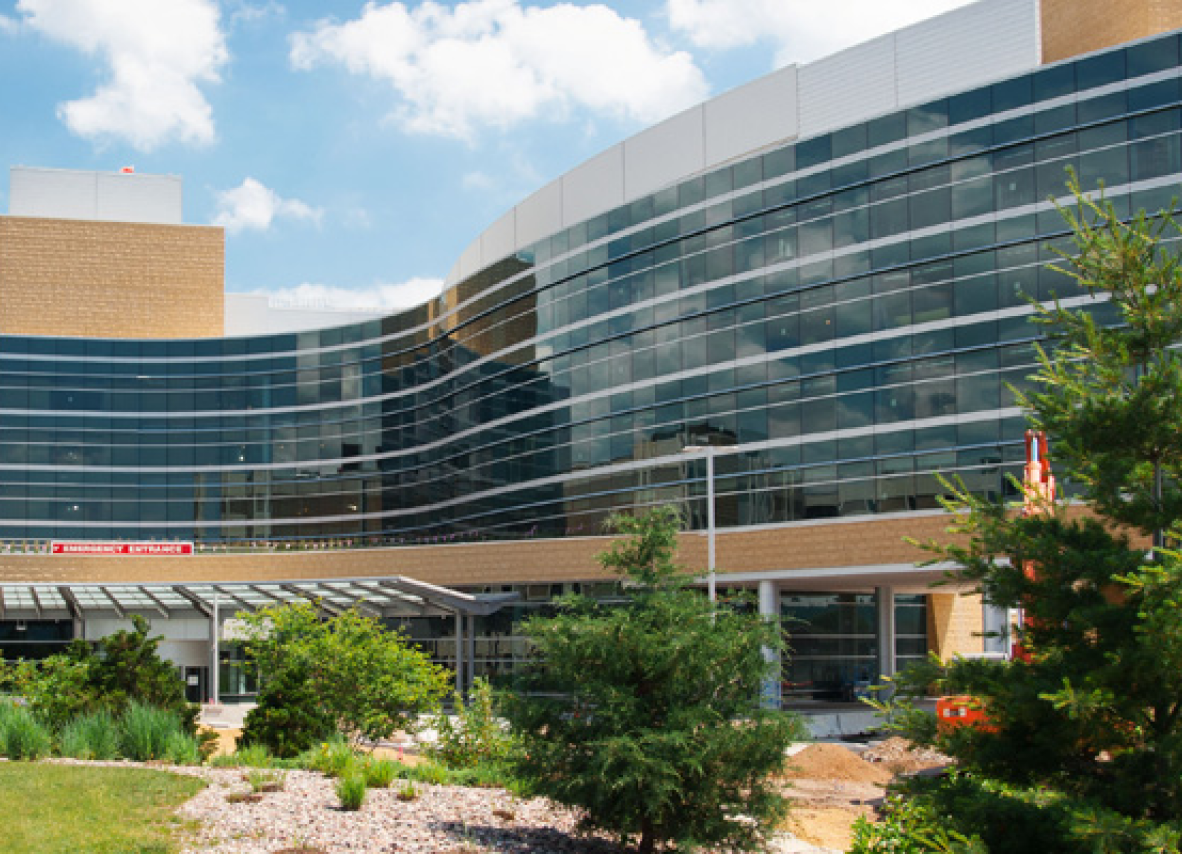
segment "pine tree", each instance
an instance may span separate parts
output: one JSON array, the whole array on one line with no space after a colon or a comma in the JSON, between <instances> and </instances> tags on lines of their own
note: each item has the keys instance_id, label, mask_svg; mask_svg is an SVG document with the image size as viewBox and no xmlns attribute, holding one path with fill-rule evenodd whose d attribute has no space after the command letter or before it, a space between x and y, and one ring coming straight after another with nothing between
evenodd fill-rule
<instances>
[{"instance_id":1,"label":"pine tree","mask_svg":"<svg viewBox=\"0 0 1182 854\"><path fill-rule=\"evenodd\" d=\"M1024 608L1027 619L1019 640L1028 655L1001 664L959 660L904 678L902 687L914 690L935 678L944 693L972 693L986 708L990 726L943 731L938 741L975 778L1059 793L1033 810L1056 810L1061 819L1032 821L1030 834L1014 833L1005 851L1022 851L1095 850L1176 850L1182 818L1182 562L1174 549L1182 533L1182 280L1176 243L1182 228L1167 214L1122 222L1108 202L1084 195L1073 179L1076 207L1064 212L1076 243L1059 264L1095 301L1082 307L1040 306L1036 318L1048 334L1034 388L1021 399L1035 426L1049 433L1055 471L1076 484L1086 512L1060 499L1027 516L961 491L949 505L957 515L958 544L928 544L940 559L955 561L995 605ZM1002 820L1004 798L989 793L966 799L965 778L942 789L952 822L987 839L1014 822ZM1171 848L1137 847L1159 831L1174 840Z\"/></svg>"},{"instance_id":2,"label":"pine tree","mask_svg":"<svg viewBox=\"0 0 1182 854\"><path fill-rule=\"evenodd\" d=\"M658 842L745 845L756 843L783 813L784 801L768 777L783 764L785 747L802 732L795 716L757 709L761 682L769 675L763 649L782 647L778 628L747 607L713 606L699 591L690 590L674 559L680 519L670 507L642 517L618 516L609 521L612 529L626 537L598 557L603 565L623 577L628 602L604 605L579 596L563 600L556 616L530 618L523 629L538 650L538 669L509 701L507 713L522 746L515 769L537 793L586 810L586 825L637 839L640 852L651 852Z\"/></svg>"}]
</instances>

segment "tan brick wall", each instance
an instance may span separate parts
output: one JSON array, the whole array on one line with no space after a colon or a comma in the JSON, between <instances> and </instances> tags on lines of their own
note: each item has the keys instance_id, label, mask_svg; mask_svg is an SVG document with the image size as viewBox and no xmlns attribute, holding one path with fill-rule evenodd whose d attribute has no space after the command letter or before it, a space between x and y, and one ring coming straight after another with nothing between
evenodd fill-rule
<instances>
[{"instance_id":1,"label":"tan brick wall","mask_svg":"<svg viewBox=\"0 0 1182 854\"><path fill-rule=\"evenodd\" d=\"M0 582L18 583L101 582L158 582L237 581L403 575L442 585L467 585L569 581L609 577L594 558L610 541L607 537L521 542L464 544L389 549L228 554L201 554L189 557L127 557L0 554ZM783 527L772 530L721 534L718 538L718 564L722 577L728 572L750 572L915 562L925 555L902 541L903 536L944 538L948 518L942 515L899 520ZM704 571L708 562L706 536L682 534L679 549L680 560L689 570Z\"/></svg>"},{"instance_id":2,"label":"tan brick wall","mask_svg":"<svg viewBox=\"0 0 1182 854\"><path fill-rule=\"evenodd\" d=\"M0 216L0 333L66 336L151 338L186 337L220 337L223 333L224 272L224 230L219 227L163 225Z\"/></svg>"},{"instance_id":3,"label":"tan brick wall","mask_svg":"<svg viewBox=\"0 0 1182 854\"><path fill-rule=\"evenodd\" d=\"M984 630L982 600L980 594L929 594L928 601L928 626L929 648L945 659L958 654L980 653L984 651L984 639L982 634Z\"/></svg>"},{"instance_id":4,"label":"tan brick wall","mask_svg":"<svg viewBox=\"0 0 1182 854\"><path fill-rule=\"evenodd\" d=\"M1040 13L1041 18L1043 62L1048 63L1182 27L1182 0L1041 0Z\"/></svg>"}]
</instances>

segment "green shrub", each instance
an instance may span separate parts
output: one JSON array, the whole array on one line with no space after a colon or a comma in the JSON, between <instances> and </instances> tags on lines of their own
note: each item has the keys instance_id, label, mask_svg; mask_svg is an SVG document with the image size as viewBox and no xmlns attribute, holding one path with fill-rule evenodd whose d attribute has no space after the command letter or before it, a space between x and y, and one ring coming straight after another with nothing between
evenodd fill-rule
<instances>
[{"instance_id":1,"label":"green shrub","mask_svg":"<svg viewBox=\"0 0 1182 854\"><path fill-rule=\"evenodd\" d=\"M895 797L887 801L881 821L872 824L863 817L859 817L853 826L853 839L848 854L943 854L988 854L989 849L977 838L970 839L948 828L946 820L942 819L930 805L920 800Z\"/></svg>"},{"instance_id":2,"label":"green shrub","mask_svg":"<svg viewBox=\"0 0 1182 854\"><path fill-rule=\"evenodd\" d=\"M158 648L161 638L149 636L150 625L142 616L132 615L133 630L115 632L93 645L78 639L61 652L38 661L18 661L1 668L3 679L17 694L28 699L33 710L58 731L77 717L104 709L120 716L132 701L173 711L186 733L195 734L198 707L185 701L185 687L174 666L159 655Z\"/></svg>"},{"instance_id":3,"label":"green shrub","mask_svg":"<svg viewBox=\"0 0 1182 854\"><path fill-rule=\"evenodd\" d=\"M235 764L240 766L262 768L270 767L274 759L264 744L254 744L237 748L233 755L235 760Z\"/></svg>"},{"instance_id":4,"label":"green shrub","mask_svg":"<svg viewBox=\"0 0 1182 854\"><path fill-rule=\"evenodd\" d=\"M52 747L52 737L50 731L33 712L25 708L17 707L6 712L0 722L0 751L11 760L34 760L49 755Z\"/></svg>"},{"instance_id":5,"label":"green shrub","mask_svg":"<svg viewBox=\"0 0 1182 854\"><path fill-rule=\"evenodd\" d=\"M348 768L356 763L357 755L350 743L342 737L338 736L326 742L321 744L320 748L311 754L309 764L310 768L331 777L341 777Z\"/></svg>"},{"instance_id":6,"label":"green shrub","mask_svg":"<svg viewBox=\"0 0 1182 854\"><path fill-rule=\"evenodd\" d=\"M412 783L408 781L397 791L397 796L400 801L408 802L416 800L419 796L419 792Z\"/></svg>"},{"instance_id":7,"label":"green shrub","mask_svg":"<svg viewBox=\"0 0 1182 854\"><path fill-rule=\"evenodd\" d=\"M1043 787L1019 787L961 772L944 779L913 779L903 787L904 797L893 797L887 802L882 821L873 825L862 821L855 825L852 854L927 854L931 852L954 852L958 854L1075 854L1082 851L1109 854L1177 854L1182 843L1182 824L1126 817L1095 802Z\"/></svg>"},{"instance_id":8,"label":"green shrub","mask_svg":"<svg viewBox=\"0 0 1182 854\"><path fill-rule=\"evenodd\" d=\"M261 793L282 790L286 780L286 772L260 769L251 769L245 776L254 793Z\"/></svg>"},{"instance_id":9,"label":"green shrub","mask_svg":"<svg viewBox=\"0 0 1182 854\"><path fill-rule=\"evenodd\" d=\"M170 742L174 736L183 734L178 716L173 712L132 701L119 719L119 744L121 754L128 759L143 761L167 758Z\"/></svg>"},{"instance_id":10,"label":"green shrub","mask_svg":"<svg viewBox=\"0 0 1182 854\"><path fill-rule=\"evenodd\" d=\"M510 788L515 780L511 766L505 763L499 763L485 762L466 768L453 770L450 774L449 785L483 788Z\"/></svg>"},{"instance_id":11,"label":"green shrub","mask_svg":"<svg viewBox=\"0 0 1182 854\"><path fill-rule=\"evenodd\" d=\"M512 746L511 736L503 722L497 717L493 691L488 679L476 678L473 682L468 704L464 704L459 695L455 695L455 716L440 715L436 722L438 739L431 752L439 760L454 768L467 768L481 763L500 762L506 759Z\"/></svg>"},{"instance_id":12,"label":"green shrub","mask_svg":"<svg viewBox=\"0 0 1182 854\"><path fill-rule=\"evenodd\" d=\"M452 782L453 774L446 766L431 762L425 762L409 767L407 777L412 780L433 785L448 785Z\"/></svg>"},{"instance_id":13,"label":"green shrub","mask_svg":"<svg viewBox=\"0 0 1182 854\"><path fill-rule=\"evenodd\" d=\"M351 773L337 780L336 787L336 792L341 804L341 809L348 811L358 811L364 802L366 791L366 780L364 775L360 773Z\"/></svg>"},{"instance_id":14,"label":"green shrub","mask_svg":"<svg viewBox=\"0 0 1182 854\"><path fill-rule=\"evenodd\" d=\"M116 758L119 754L119 737L116 719L105 710L90 714L81 716L67 723L59 735L59 751L61 755L74 758L90 760L107 760Z\"/></svg>"},{"instance_id":15,"label":"green shrub","mask_svg":"<svg viewBox=\"0 0 1182 854\"><path fill-rule=\"evenodd\" d=\"M170 735L166 743L164 756L170 761L178 765L201 765L202 757L200 743L196 738L178 730Z\"/></svg>"},{"instance_id":16,"label":"green shrub","mask_svg":"<svg viewBox=\"0 0 1182 854\"><path fill-rule=\"evenodd\" d=\"M324 741L335 732L335 721L313 689L304 669L293 667L280 670L264 681L259 694L258 705L247 714L240 744L248 746L260 745L276 757L287 758L294 757Z\"/></svg>"},{"instance_id":17,"label":"green shrub","mask_svg":"<svg viewBox=\"0 0 1182 854\"><path fill-rule=\"evenodd\" d=\"M398 769L393 761L384 759L372 759L364 765L364 773L367 785L371 788L388 788L398 775Z\"/></svg>"}]
</instances>

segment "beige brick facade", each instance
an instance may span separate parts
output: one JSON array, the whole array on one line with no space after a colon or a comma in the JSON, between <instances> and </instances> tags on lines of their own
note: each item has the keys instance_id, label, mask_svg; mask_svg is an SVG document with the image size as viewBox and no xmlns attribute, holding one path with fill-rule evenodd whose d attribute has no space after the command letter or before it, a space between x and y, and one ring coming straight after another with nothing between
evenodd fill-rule
<instances>
[{"instance_id":1,"label":"beige brick facade","mask_svg":"<svg viewBox=\"0 0 1182 854\"><path fill-rule=\"evenodd\" d=\"M0 554L0 583L127 582L246 582L264 580L402 575L447 586L557 582L610 577L594 559L611 538L581 538L373 549L206 554L184 557L130 557ZM903 519L781 527L767 530L723 533L718 536L718 564L724 584L726 573L778 572L833 567L853 567L912 563L925 558L924 553L902 541L904 536L944 539L948 516L936 515ZM707 538L696 534L682 534L679 550L681 562L692 571L706 571Z\"/></svg>"},{"instance_id":2,"label":"beige brick facade","mask_svg":"<svg viewBox=\"0 0 1182 854\"><path fill-rule=\"evenodd\" d=\"M1041 0L1040 8L1043 62L1049 63L1182 27L1182 0Z\"/></svg>"},{"instance_id":3,"label":"beige brick facade","mask_svg":"<svg viewBox=\"0 0 1182 854\"><path fill-rule=\"evenodd\" d=\"M937 593L928 595L928 647L943 659L959 654L980 653L984 651L982 598L976 594Z\"/></svg>"},{"instance_id":4,"label":"beige brick facade","mask_svg":"<svg viewBox=\"0 0 1182 854\"><path fill-rule=\"evenodd\" d=\"M224 231L221 227L147 224L0 216L0 333L117 338L215 337L223 335L224 273Z\"/></svg>"}]
</instances>

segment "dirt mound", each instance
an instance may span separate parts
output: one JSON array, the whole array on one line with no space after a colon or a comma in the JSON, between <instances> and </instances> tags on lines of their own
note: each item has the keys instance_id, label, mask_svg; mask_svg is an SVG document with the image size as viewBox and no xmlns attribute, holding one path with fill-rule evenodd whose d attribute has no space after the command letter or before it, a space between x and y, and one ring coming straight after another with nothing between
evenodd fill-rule
<instances>
[{"instance_id":1,"label":"dirt mound","mask_svg":"<svg viewBox=\"0 0 1182 854\"><path fill-rule=\"evenodd\" d=\"M789 757L781 776L787 779L836 780L858 783L886 784L893 776L892 771L885 767L867 762L845 747L837 744L816 743L810 745L803 750Z\"/></svg>"},{"instance_id":2,"label":"dirt mound","mask_svg":"<svg viewBox=\"0 0 1182 854\"><path fill-rule=\"evenodd\" d=\"M868 762L879 764L897 774L911 773L929 768L946 766L952 762L951 758L934 750L917 746L903 738L895 736L873 745L861 755Z\"/></svg>"}]
</instances>

